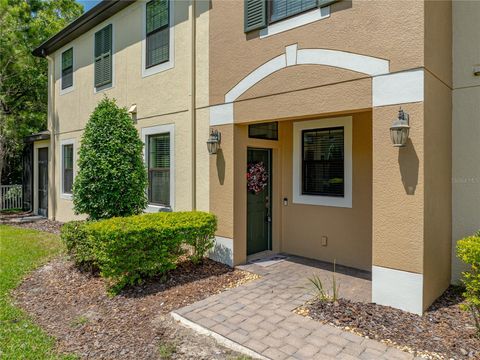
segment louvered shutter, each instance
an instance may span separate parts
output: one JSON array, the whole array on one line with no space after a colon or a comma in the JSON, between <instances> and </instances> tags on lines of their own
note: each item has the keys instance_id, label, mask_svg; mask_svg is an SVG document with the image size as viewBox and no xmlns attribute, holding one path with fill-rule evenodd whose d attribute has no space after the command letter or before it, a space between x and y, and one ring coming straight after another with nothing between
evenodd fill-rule
<instances>
[{"instance_id":1,"label":"louvered shutter","mask_svg":"<svg viewBox=\"0 0 480 360\"><path fill-rule=\"evenodd\" d=\"M247 32L263 28L267 26L267 0L244 0L244 31Z\"/></svg>"},{"instance_id":2,"label":"louvered shutter","mask_svg":"<svg viewBox=\"0 0 480 360\"><path fill-rule=\"evenodd\" d=\"M112 25L108 25L108 26L99 31L95 35L95 87L103 86L111 83L112 79Z\"/></svg>"}]
</instances>

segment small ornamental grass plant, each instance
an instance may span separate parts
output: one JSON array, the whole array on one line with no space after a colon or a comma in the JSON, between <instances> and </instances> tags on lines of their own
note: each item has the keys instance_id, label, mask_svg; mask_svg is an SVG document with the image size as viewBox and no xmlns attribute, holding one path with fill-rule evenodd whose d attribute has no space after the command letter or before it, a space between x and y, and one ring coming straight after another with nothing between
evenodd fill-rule
<instances>
[{"instance_id":1,"label":"small ornamental grass plant","mask_svg":"<svg viewBox=\"0 0 480 360\"><path fill-rule=\"evenodd\" d=\"M120 217L97 221L81 222L73 222L65 225L62 229L62 238L65 243L69 253L76 264L82 266L86 264L97 267L100 271L101 276L107 278L111 284L110 292L116 293L127 285L136 284L149 277L165 275L169 271L175 269L180 256L184 253L187 247L191 249L190 260L196 264L201 262L207 253L213 246L213 241L218 221L214 215L203 212L176 212L168 213L163 213L146 214L120 218Z\"/></svg>"},{"instance_id":2,"label":"small ornamental grass plant","mask_svg":"<svg viewBox=\"0 0 480 360\"><path fill-rule=\"evenodd\" d=\"M334 261L333 267L334 265L333 272L330 284L331 290L328 289L324 282L319 275L315 274L310 278L308 278L309 282L313 289L315 295L317 299L323 302L337 302L339 298L339 291L340 287L336 279L336 265Z\"/></svg>"},{"instance_id":3,"label":"small ornamental grass plant","mask_svg":"<svg viewBox=\"0 0 480 360\"><path fill-rule=\"evenodd\" d=\"M480 230L475 235L459 240L457 244L457 256L470 267L469 271L464 272L463 275L462 281L465 286L465 290L464 294L466 301L464 308L472 314L477 330L477 335L480 336Z\"/></svg>"}]
</instances>

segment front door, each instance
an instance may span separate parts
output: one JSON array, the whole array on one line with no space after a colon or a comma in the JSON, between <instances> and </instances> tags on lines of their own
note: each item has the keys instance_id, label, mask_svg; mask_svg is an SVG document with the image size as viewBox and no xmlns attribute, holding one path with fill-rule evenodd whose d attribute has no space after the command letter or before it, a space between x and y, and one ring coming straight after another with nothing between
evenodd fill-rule
<instances>
[{"instance_id":1,"label":"front door","mask_svg":"<svg viewBox=\"0 0 480 360\"><path fill-rule=\"evenodd\" d=\"M271 235L272 223L271 200L271 149L257 149L249 148L247 156L247 255L253 254L267 250L271 250Z\"/></svg>"},{"instance_id":2,"label":"front door","mask_svg":"<svg viewBox=\"0 0 480 360\"><path fill-rule=\"evenodd\" d=\"M38 151L38 214L47 217L48 215L48 148L39 148Z\"/></svg>"}]
</instances>

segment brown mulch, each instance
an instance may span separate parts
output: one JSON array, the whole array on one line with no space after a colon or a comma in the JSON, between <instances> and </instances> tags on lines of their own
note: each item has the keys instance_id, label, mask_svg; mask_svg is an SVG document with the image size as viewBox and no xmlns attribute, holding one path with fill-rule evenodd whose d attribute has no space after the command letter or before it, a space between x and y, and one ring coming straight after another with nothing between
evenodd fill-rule
<instances>
[{"instance_id":1,"label":"brown mulch","mask_svg":"<svg viewBox=\"0 0 480 360\"><path fill-rule=\"evenodd\" d=\"M170 311L190 304L255 278L253 274L244 271L232 269L222 264L206 259L204 264L196 267L188 261L183 262L171 272L166 280L153 279L143 285L129 288L116 297L107 296L105 281L100 278L77 270L71 262L63 258L59 258L32 273L14 293L18 305L24 309L50 334L56 337L59 353L74 353L85 359L159 359L163 347L174 353L168 358L175 359L223 359L236 358L237 354L216 344L213 339L195 333L176 324L169 315Z\"/></svg>"},{"instance_id":2,"label":"brown mulch","mask_svg":"<svg viewBox=\"0 0 480 360\"><path fill-rule=\"evenodd\" d=\"M315 300L297 311L316 320L349 330L363 336L386 342L419 355L428 354L435 358L462 359L480 359L480 337L476 336L474 323L469 313L459 308L464 301L460 288L452 286L421 316L409 313L396 309L371 303L353 302L342 298L336 303L331 303Z\"/></svg>"},{"instance_id":3,"label":"brown mulch","mask_svg":"<svg viewBox=\"0 0 480 360\"><path fill-rule=\"evenodd\" d=\"M39 221L20 223L16 223L9 222L8 225L11 225L17 227L25 228L42 231L48 232L56 234L60 234L60 230L63 224L63 223L57 221L47 220L39 220Z\"/></svg>"}]
</instances>

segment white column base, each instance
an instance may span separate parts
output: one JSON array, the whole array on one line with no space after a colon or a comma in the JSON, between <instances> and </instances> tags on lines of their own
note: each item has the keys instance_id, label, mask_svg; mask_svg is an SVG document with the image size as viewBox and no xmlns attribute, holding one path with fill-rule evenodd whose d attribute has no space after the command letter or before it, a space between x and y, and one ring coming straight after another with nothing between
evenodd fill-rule
<instances>
[{"instance_id":1,"label":"white column base","mask_svg":"<svg viewBox=\"0 0 480 360\"><path fill-rule=\"evenodd\" d=\"M372 266L372 302L382 305L389 306L420 315L423 313L423 275L421 274L375 266Z\"/></svg>"}]
</instances>

